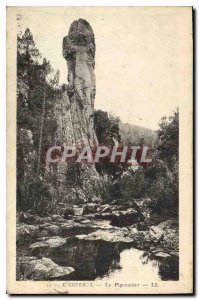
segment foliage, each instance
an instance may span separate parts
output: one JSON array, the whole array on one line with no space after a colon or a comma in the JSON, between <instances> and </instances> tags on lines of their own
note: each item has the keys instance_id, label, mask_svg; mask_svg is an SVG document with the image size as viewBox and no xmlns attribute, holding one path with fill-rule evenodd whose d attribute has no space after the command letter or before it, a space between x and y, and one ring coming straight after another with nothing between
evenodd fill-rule
<instances>
[{"instance_id":1,"label":"foliage","mask_svg":"<svg viewBox=\"0 0 199 300\"><path fill-rule=\"evenodd\" d=\"M115 143L119 143L121 139L120 134L120 129L119 127L120 123L120 119L109 113L100 110L96 110L94 114L94 124L97 136L99 143L100 144L113 147ZM101 162L97 163L96 164L96 168L98 172L101 176L107 175L113 178L114 179L118 178L122 173L124 169L124 165L122 164L118 164L112 163L110 162L108 156L106 160L102 163Z\"/></svg>"},{"instance_id":2,"label":"foliage","mask_svg":"<svg viewBox=\"0 0 199 300\"><path fill-rule=\"evenodd\" d=\"M129 202L133 200L131 199L135 199L144 198L146 195L146 187L147 189L146 182L144 173L142 170L138 170L132 174L131 173L127 173L126 175L121 178L120 185L121 197L122 201L127 202Z\"/></svg>"},{"instance_id":3,"label":"foliage","mask_svg":"<svg viewBox=\"0 0 199 300\"><path fill-rule=\"evenodd\" d=\"M168 117L170 118L163 117L160 124L159 123L160 128L158 131L158 142L157 146L158 156L161 159L172 168L173 164L173 159L174 161L178 159L179 151L179 114L178 110L173 114L175 115Z\"/></svg>"},{"instance_id":4,"label":"foliage","mask_svg":"<svg viewBox=\"0 0 199 300\"><path fill-rule=\"evenodd\" d=\"M160 127L157 133L157 138L154 146L152 164L145 168L140 167L132 169L131 168L123 169L119 176L114 180L108 182L106 186L106 193L104 193L108 202L115 199L117 203L124 204L130 202L134 199L136 199L148 197L152 199L151 203L151 208L156 214L170 217L174 216L174 217L178 216L178 190L179 186L178 181L178 156L179 148L178 135L179 127L178 123L179 115L177 110L172 117L167 118L164 117L159 125ZM140 143L144 142L142 138L139 142Z\"/></svg>"},{"instance_id":5,"label":"foliage","mask_svg":"<svg viewBox=\"0 0 199 300\"><path fill-rule=\"evenodd\" d=\"M42 57L35 44L31 31L27 28L24 34L20 33L17 37L17 202L18 208L27 209L33 208L41 212L43 207L47 207L46 199L51 199L48 184L42 179L45 169L43 164L39 169L35 167L40 161L44 147L52 142L56 129L56 121L53 115L53 107L58 89L59 77L59 71L55 75L49 61Z\"/></svg>"},{"instance_id":6,"label":"foliage","mask_svg":"<svg viewBox=\"0 0 199 300\"><path fill-rule=\"evenodd\" d=\"M120 130L119 128L120 120L119 118L100 110L96 110L94 114L94 124L99 144L110 145L114 146L114 139L119 142L120 142L121 137L120 136Z\"/></svg>"},{"instance_id":7,"label":"foliage","mask_svg":"<svg viewBox=\"0 0 199 300\"><path fill-rule=\"evenodd\" d=\"M179 177L178 173L179 169L178 157L179 153L179 113L177 110L172 117L166 118L167 117L162 118L160 125L159 123L160 128L158 131L158 137L153 159L153 162L151 166L146 172L147 179L150 183L149 196L156 199L156 204L153 209L160 213L165 214L176 216L178 215L179 197L178 191L179 189Z\"/></svg>"}]
</instances>

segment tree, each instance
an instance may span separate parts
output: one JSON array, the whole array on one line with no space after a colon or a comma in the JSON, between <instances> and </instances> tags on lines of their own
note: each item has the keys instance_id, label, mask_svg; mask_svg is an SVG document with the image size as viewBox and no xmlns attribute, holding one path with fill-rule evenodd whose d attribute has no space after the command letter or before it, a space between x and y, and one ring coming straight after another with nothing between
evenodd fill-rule
<instances>
[{"instance_id":1,"label":"tree","mask_svg":"<svg viewBox=\"0 0 199 300\"><path fill-rule=\"evenodd\" d=\"M100 110L96 110L94 114L94 125L99 143L100 144L105 145L111 148L116 144L114 143L119 143L121 139L120 134L120 121L119 117L116 117L109 113ZM104 176L105 175L112 177L115 179L122 175L124 164L115 163L111 163L109 159L109 157L106 157L104 161L96 163L96 168L100 175Z\"/></svg>"},{"instance_id":2,"label":"tree","mask_svg":"<svg viewBox=\"0 0 199 300\"><path fill-rule=\"evenodd\" d=\"M160 128L158 131L158 143L157 147L158 153L159 158L166 162L171 168L174 161L178 160L179 152L179 112L178 110L173 114L175 115L168 117L170 118L163 117L160 124L159 123Z\"/></svg>"},{"instance_id":3,"label":"tree","mask_svg":"<svg viewBox=\"0 0 199 300\"><path fill-rule=\"evenodd\" d=\"M27 207L37 209L40 205L43 197L41 193L37 193L38 190L46 191L45 195L51 195L49 182L45 181L43 175L45 172L45 162L43 159L42 155L44 147L52 142L56 129L56 121L53 112L53 106L57 96L57 92L59 89L59 70L55 75L50 63L50 62L45 59L41 60L41 55L35 45L33 36L29 29L26 29L25 34L19 34L17 38L17 182L18 188L17 192L18 202L22 207L23 209ZM23 151L23 135L20 134L25 132L31 136L32 141L27 151ZM28 159L34 151L34 156L32 160ZM24 190L24 184L26 187Z\"/></svg>"},{"instance_id":4,"label":"tree","mask_svg":"<svg viewBox=\"0 0 199 300\"><path fill-rule=\"evenodd\" d=\"M173 114L175 115L168 117L170 118L163 117L160 124L159 123L160 128L158 131L158 136L154 153L151 167L146 170L146 176L149 188L149 196L155 199L156 201L154 206L154 210L158 213L174 216L178 216L179 178L178 172L179 158L179 114L178 110Z\"/></svg>"},{"instance_id":5,"label":"tree","mask_svg":"<svg viewBox=\"0 0 199 300\"><path fill-rule=\"evenodd\" d=\"M119 117L116 117L111 114L109 114L106 112L100 110L96 110L94 113L94 125L96 132L97 137L99 142L99 144L112 145L113 147L114 143L114 139L119 142L120 142L121 139L120 134L120 129L119 127L120 121Z\"/></svg>"},{"instance_id":6,"label":"tree","mask_svg":"<svg viewBox=\"0 0 199 300\"><path fill-rule=\"evenodd\" d=\"M34 42L32 33L31 33L29 28L27 28L23 36L18 35L17 38L17 76L20 77L27 86L30 87L32 83L33 80L34 82L35 71L37 71L36 67L39 65L38 59L42 57L41 56L38 49L36 47Z\"/></svg>"}]
</instances>

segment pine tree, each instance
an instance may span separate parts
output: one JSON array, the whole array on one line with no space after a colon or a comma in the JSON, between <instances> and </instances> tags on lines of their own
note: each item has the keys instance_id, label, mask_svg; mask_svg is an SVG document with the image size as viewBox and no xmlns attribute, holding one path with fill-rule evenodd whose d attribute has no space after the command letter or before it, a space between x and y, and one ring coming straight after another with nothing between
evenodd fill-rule
<instances>
[{"instance_id":1,"label":"pine tree","mask_svg":"<svg viewBox=\"0 0 199 300\"><path fill-rule=\"evenodd\" d=\"M45 59L41 60L41 56L34 42L33 35L27 28L24 34L20 33L17 38L17 183L18 187L17 191L18 205L24 209L32 207L36 211L43 200L42 199L43 195L41 191L45 190L50 197L47 184L42 178L45 168L45 163L42 159L42 155L44 146L51 142L56 129L56 121L53 115L53 105L59 89L59 70L55 75L49 61ZM31 136L31 141L29 141L29 148L23 151L25 141L23 136ZM32 160L28 159L32 156Z\"/></svg>"}]
</instances>

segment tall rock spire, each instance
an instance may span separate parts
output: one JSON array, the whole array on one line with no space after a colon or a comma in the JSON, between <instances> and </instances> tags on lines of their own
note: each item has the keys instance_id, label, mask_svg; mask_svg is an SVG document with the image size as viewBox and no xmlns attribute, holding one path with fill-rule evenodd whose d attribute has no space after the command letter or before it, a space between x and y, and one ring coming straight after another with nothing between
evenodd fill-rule
<instances>
[{"instance_id":1,"label":"tall rock spire","mask_svg":"<svg viewBox=\"0 0 199 300\"><path fill-rule=\"evenodd\" d=\"M84 146L97 146L98 142L94 128L94 110L95 88L95 77L94 72L95 60L95 46L94 35L91 27L87 21L80 19L78 21L74 21L70 27L68 35L63 40L63 55L67 62L68 70L68 85L64 85L54 107L54 112L57 123L57 128L54 142L58 145L64 144L69 146L74 145L81 148ZM89 201L93 201L97 190L99 190L100 178L95 168L94 164L58 162L52 169L55 180L55 188L57 193L57 197L63 202L70 203L70 202L77 203ZM82 183L77 184L75 180L71 181L68 177L72 172L74 176L78 172L78 181Z\"/></svg>"},{"instance_id":2,"label":"tall rock spire","mask_svg":"<svg viewBox=\"0 0 199 300\"><path fill-rule=\"evenodd\" d=\"M68 70L68 86L67 91L70 103L71 120L73 129L74 141L77 145L81 144L93 146L97 144L97 140L94 128L94 124L93 120L94 114L95 85L95 78L94 71L95 61L94 63L95 55L95 43L93 31L88 22L82 19L80 19L71 24L68 36L64 37L63 42L63 55L67 62Z\"/></svg>"}]
</instances>

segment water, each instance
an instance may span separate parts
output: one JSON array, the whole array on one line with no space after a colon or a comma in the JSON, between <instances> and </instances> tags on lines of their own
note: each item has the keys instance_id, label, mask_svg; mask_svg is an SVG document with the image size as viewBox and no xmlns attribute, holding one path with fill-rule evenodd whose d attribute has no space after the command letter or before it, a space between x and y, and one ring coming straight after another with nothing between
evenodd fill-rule
<instances>
[{"instance_id":1,"label":"water","mask_svg":"<svg viewBox=\"0 0 199 300\"><path fill-rule=\"evenodd\" d=\"M52 248L47 251L41 247L29 253L29 246L31 242L26 239L22 245L18 245L17 248L20 255L34 255L41 258L43 256L51 258L56 264L63 266L71 266L76 270L68 276L60 278L58 280L92 280L107 281L112 280L116 282L130 280L136 282L151 281L158 281L179 280L179 263L178 258L169 257L165 258L156 257L152 254L146 251L135 249L131 243L118 242L114 243L101 240L87 240L75 238L75 235L86 235L93 232L97 229L108 230L110 226L109 221L95 221L94 226L89 225L84 228L81 228L77 226L62 232L62 237L68 237L66 244L57 248Z\"/></svg>"},{"instance_id":2,"label":"water","mask_svg":"<svg viewBox=\"0 0 199 300\"><path fill-rule=\"evenodd\" d=\"M85 240L79 240L75 238L69 240L67 244L62 248L51 253L51 259L61 266L72 266L75 270L69 277L60 279L61 280L103 280L101 281L115 280L120 281L128 279L132 281L144 281L174 280L178 280L178 260L173 258L155 258L154 256L147 252L133 248L130 244L124 243L112 243L100 240L91 241Z\"/></svg>"},{"instance_id":3,"label":"water","mask_svg":"<svg viewBox=\"0 0 199 300\"><path fill-rule=\"evenodd\" d=\"M141 282L145 281L147 282L154 281L154 282L162 280L178 280L178 262L171 259L167 259L158 260L150 258L150 255L143 251L134 248L123 250L120 254L120 260L117 268L111 270L110 268L109 273L102 277L97 280L109 281L107 280L120 281L125 281L127 278L135 282Z\"/></svg>"}]
</instances>

